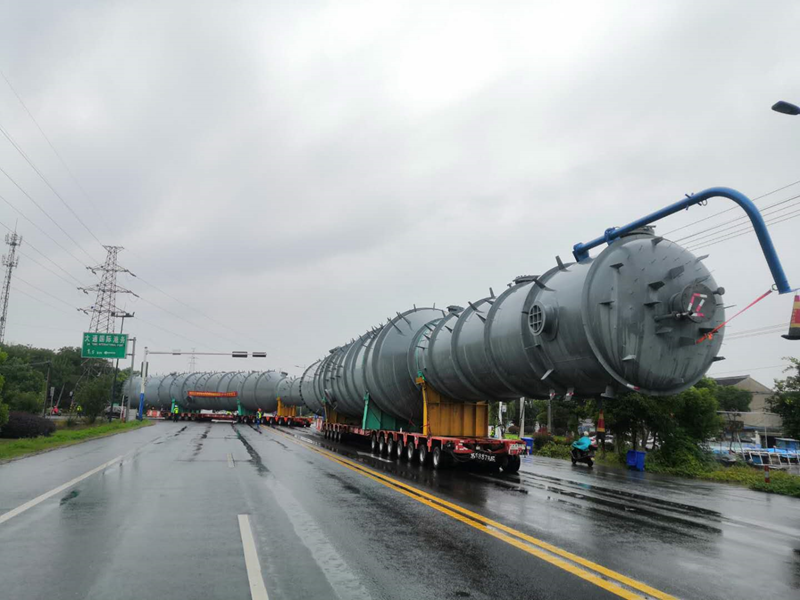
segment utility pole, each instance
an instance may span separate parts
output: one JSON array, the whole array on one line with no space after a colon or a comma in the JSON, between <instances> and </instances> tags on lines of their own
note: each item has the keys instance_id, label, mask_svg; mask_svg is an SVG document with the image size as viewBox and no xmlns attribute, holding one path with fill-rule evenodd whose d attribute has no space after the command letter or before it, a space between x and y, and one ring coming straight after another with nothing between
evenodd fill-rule
<instances>
[{"instance_id":1,"label":"utility pole","mask_svg":"<svg viewBox=\"0 0 800 600\"><path fill-rule=\"evenodd\" d=\"M111 396L109 406L109 414L108 419L110 423L113 418L113 413L114 399L116 388L116 384L119 362L118 357L115 362L114 374L113 374L111 390ZM135 315L132 313L122 312L124 313L113 313L112 317L119 317L122 319L120 331L121 335L123 332L125 318L131 318Z\"/></svg>"},{"instance_id":2,"label":"utility pole","mask_svg":"<svg viewBox=\"0 0 800 600\"><path fill-rule=\"evenodd\" d=\"M520 403L519 418L520 422L519 429L519 434L520 440L525 434L525 404L526 400L525 396L520 398Z\"/></svg>"},{"instance_id":3,"label":"utility pole","mask_svg":"<svg viewBox=\"0 0 800 600\"><path fill-rule=\"evenodd\" d=\"M189 372L194 372L196 368L196 362L197 360L195 352L196 348L192 348L192 353L190 354L189 367Z\"/></svg>"},{"instance_id":4,"label":"utility pole","mask_svg":"<svg viewBox=\"0 0 800 600\"><path fill-rule=\"evenodd\" d=\"M22 238L14 231L5 235L5 242L10 248L9 253L2 258L2 263L6 268L5 276L0 301L1 306L0 319L0 344L4 344L10 290L11 278L13 269L18 265L18 258L16 254L17 247L21 246Z\"/></svg>"},{"instance_id":5,"label":"utility pole","mask_svg":"<svg viewBox=\"0 0 800 600\"><path fill-rule=\"evenodd\" d=\"M134 370L135 361L136 345L136 337L130 339L132 342L131 363L129 379L127 402L127 406L124 414L123 421L127 420L128 416L130 413L130 402L131 396L133 392L132 387L132 382Z\"/></svg>"},{"instance_id":6,"label":"utility pole","mask_svg":"<svg viewBox=\"0 0 800 600\"><path fill-rule=\"evenodd\" d=\"M48 366L46 378L45 392L45 396L43 406L42 417L46 416L47 402L49 395L51 367L51 362L48 361Z\"/></svg>"},{"instance_id":7,"label":"utility pole","mask_svg":"<svg viewBox=\"0 0 800 600\"><path fill-rule=\"evenodd\" d=\"M547 406L547 430L550 435L553 435L552 426L552 401L555 396L555 391L551 390L548 397Z\"/></svg>"}]
</instances>

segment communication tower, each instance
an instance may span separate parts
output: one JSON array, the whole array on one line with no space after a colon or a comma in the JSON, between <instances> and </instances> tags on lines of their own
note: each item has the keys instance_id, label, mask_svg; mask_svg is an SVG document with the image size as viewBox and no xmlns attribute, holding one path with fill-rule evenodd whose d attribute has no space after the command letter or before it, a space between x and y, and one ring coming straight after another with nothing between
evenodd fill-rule
<instances>
[{"instance_id":1,"label":"communication tower","mask_svg":"<svg viewBox=\"0 0 800 600\"><path fill-rule=\"evenodd\" d=\"M21 245L22 241L22 237L15 232L11 232L5 235L5 243L10 247L9 254L2 256L2 263L6 269L0 302L2 305L2 313L0 316L0 344L4 343L7 318L12 271L18 264L18 258L16 254L17 247Z\"/></svg>"}]
</instances>

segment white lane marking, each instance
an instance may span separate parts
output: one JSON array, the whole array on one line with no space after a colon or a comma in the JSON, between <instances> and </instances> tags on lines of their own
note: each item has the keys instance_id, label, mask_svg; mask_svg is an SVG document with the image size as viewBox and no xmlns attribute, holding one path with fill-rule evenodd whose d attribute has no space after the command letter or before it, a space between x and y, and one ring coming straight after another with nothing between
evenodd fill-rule
<instances>
[{"instance_id":1,"label":"white lane marking","mask_svg":"<svg viewBox=\"0 0 800 600\"><path fill-rule=\"evenodd\" d=\"M54 496L73 486L87 478L105 469L122 460L124 456L119 456L77 477L66 483L27 502L12 510L0 515L0 524L1 524Z\"/></svg>"},{"instance_id":2,"label":"white lane marking","mask_svg":"<svg viewBox=\"0 0 800 600\"><path fill-rule=\"evenodd\" d=\"M228 467L230 468L234 468L235 464L231 453L228 453L227 456Z\"/></svg>"},{"instance_id":3,"label":"white lane marking","mask_svg":"<svg viewBox=\"0 0 800 600\"><path fill-rule=\"evenodd\" d=\"M238 515L239 526L242 539L246 567L250 588L251 596L253 600L270 600L265 586L254 539L249 521L249 516L245 514Z\"/></svg>"}]
</instances>

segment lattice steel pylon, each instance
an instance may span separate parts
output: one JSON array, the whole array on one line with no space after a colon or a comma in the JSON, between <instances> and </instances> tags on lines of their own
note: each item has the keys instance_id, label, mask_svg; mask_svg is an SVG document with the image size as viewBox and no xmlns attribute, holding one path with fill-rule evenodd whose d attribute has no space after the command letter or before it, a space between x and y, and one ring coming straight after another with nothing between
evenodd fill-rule
<instances>
[{"instance_id":1,"label":"lattice steel pylon","mask_svg":"<svg viewBox=\"0 0 800 600\"><path fill-rule=\"evenodd\" d=\"M4 343L7 318L12 271L18 264L19 259L16 254L17 247L21 246L22 238L15 232L6 233L5 242L10 248L9 253L2 257L2 263L6 268L0 303L2 306L2 311L0 315L0 344Z\"/></svg>"},{"instance_id":2,"label":"lattice steel pylon","mask_svg":"<svg viewBox=\"0 0 800 600\"><path fill-rule=\"evenodd\" d=\"M115 331L115 318L125 312L116 306L116 294L132 294L135 298L139 296L132 291L117 285L116 281L118 273L130 273L130 271L117 264L117 255L124 247L105 245L104 247L107 251L107 256L104 264L99 266L87 268L95 274L100 273L100 282L95 286L77 288L86 293L93 292L97 293L95 304L82 310L91 316L88 332L102 332L107 333Z\"/></svg>"}]
</instances>

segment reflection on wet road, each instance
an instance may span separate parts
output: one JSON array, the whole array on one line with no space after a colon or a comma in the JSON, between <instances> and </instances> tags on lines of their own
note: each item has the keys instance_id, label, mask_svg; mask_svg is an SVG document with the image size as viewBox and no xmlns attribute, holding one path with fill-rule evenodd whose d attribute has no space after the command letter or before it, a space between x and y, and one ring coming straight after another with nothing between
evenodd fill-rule
<instances>
[{"instance_id":1,"label":"reflection on wet road","mask_svg":"<svg viewBox=\"0 0 800 600\"><path fill-rule=\"evenodd\" d=\"M259 577L269 598L548 598L657 597L702 598L797 597L800 593L800 502L734 487L610 469L573 467L569 462L526 457L518 476L462 468L439 471L372 456L366 447L330 442L311 430L254 428L243 425L164 422L152 427L0 465L0 598L256 598ZM251 531L252 551L248 551L247 531Z\"/></svg>"}]
</instances>

